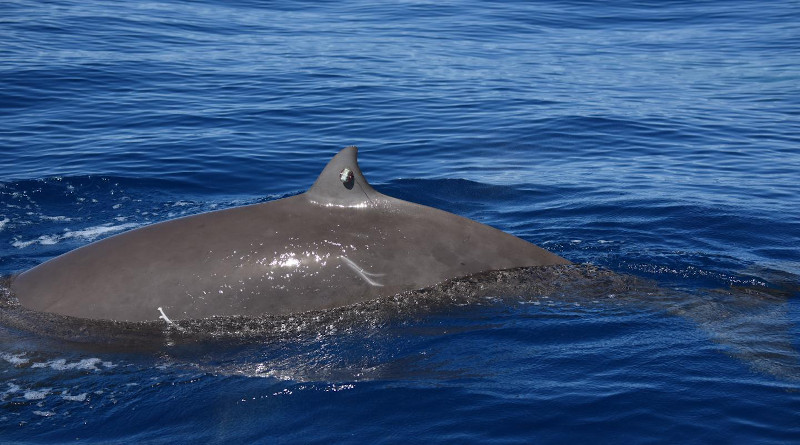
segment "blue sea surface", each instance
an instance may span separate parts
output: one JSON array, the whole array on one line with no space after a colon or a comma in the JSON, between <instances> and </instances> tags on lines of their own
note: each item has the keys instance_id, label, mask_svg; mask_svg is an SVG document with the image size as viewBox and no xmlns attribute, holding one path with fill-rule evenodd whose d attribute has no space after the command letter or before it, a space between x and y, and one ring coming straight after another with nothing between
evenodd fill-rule
<instances>
[{"instance_id":1,"label":"blue sea surface","mask_svg":"<svg viewBox=\"0 0 800 445\"><path fill-rule=\"evenodd\" d=\"M344 309L315 318L288 317L255 337L192 343L172 341L168 327L156 347L129 349L66 340L0 323L0 443L589 443L796 443L800 441L800 35L800 3L793 1L412 1L53 1L5 0L0 7L0 275L12 275L95 240L171 218L304 193L338 149L357 144L365 177L382 193L442 209L500 228L578 263L591 263L642 285L618 286L612 278L559 283L561 291L545 295L532 292L414 311L390 302Z\"/></svg>"}]
</instances>

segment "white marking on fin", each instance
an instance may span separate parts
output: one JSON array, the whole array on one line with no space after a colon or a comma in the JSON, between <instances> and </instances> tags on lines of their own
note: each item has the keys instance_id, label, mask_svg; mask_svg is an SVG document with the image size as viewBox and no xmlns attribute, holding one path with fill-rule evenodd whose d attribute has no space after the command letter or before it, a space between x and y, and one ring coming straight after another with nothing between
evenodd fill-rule
<instances>
[{"instance_id":1,"label":"white marking on fin","mask_svg":"<svg viewBox=\"0 0 800 445\"><path fill-rule=\"evenodd\" d=\"M354 262L348 258L344 256L340 255L339 257L355 272L364 280L369 284L376 287L382 287L383 285L371 279L370 277L377 277L384 276L384 274L376 274L368 272L359 266Z\"/></svg>"}]
</instances>

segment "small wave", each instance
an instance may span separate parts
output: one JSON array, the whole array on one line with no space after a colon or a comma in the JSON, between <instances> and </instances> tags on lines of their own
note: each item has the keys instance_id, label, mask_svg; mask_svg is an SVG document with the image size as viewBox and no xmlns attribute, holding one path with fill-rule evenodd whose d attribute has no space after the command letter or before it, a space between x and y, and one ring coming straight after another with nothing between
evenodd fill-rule
<instances>
[{"instance_id":1,"label":"small wave","mask_svg":"<svg viewBox=\"0 0 800 445\"><path fill-rule=\"evenodd\" d=\"M71 230L66 230L63 234L47 235L43 235L33 240L24 241L18 240L12 242L12 246L19 249L23 249L35 244L44 245L53 245L65 240L77 238L79 239L92 240L106 234L130 229L138 225L134 223L127 223L118 225L106 224L75 231Z\"/></svg>"},{"instance_id":2,"label":"small wave","mask_svg":"<svg viewBox=\"0 0 800 445\"><path fill-rule=\"evenodd\" d=\"M4 230L5 226L10 222L10 219L8 218L2 218L4 219L0 220L0 231Z\"/></svg>"}]
</instances>

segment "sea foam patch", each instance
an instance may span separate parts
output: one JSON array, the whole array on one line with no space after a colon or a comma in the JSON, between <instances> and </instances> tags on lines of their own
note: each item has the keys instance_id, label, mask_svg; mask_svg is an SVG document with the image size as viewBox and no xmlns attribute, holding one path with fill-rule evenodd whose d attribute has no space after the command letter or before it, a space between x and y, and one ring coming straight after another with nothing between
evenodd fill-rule
<instances>
[{"instance_id":1,"label":"sea foam patch","mask_svg":"<svg viewBox=\"0 0 800 445\"><path fill-rule=\"evenodd\" d=\"M73 362L69 362L65 359L58 359L35 363L30 367L35 368L50 368L57 371L74 370L84 370L99 371L102 367L106 369L116 367L113 363L96 358L88 358Z\"/></svg>"},{"instance_id":2,"label":"sea foam patch","mask_svg":"<svg viewBox=\"0 0 800 445\"><path fill-rule=\"evenodd\" d=\"M77 238L79 239L92 240L107 234L130 229L136 227L138 224L130 223L116 225L110 224L106 224L75 231L67 229L61 234L47 235L43 235L33 240L24 241L16 240L11 244L18 249L25 248L35 244L44 245L53 245L65 240Z\"/></svg>"},{"instance_id":3,"label":"sea foam patch","mask_svg":"<svg viewBox=\"0 0 800 445\"><path fill-rule=\"evenodd\" d=\"M72 395L67 393L67 391L63 391L61 395L62 399L68 401L83 402L87 400L88 395L89 394L85 392L77 395Z\"/></svg>"},{"instance_id":4,"label":"sea foam patch","mask_svg":"<svg viewBox=\"0 0 800 445\"><path fill-rule=\"evenodd\" d=\"M19 366L27 364L30 360L24 357L25 353L12 354L10 353L0 353L0 358L15 366Z\"/></svg>"},{"instance_id":5,"label":"sea foam patch","mask_svg":"<svg viewBox=\"0 0 800 445\"><path fill-rule=\"evenodd\" d=\"M33 400L43 400L47 395L51 393L51 388L41 388L43 389L33 390L34 389L25 390L23 394L23 398L28 401Z\"/></svg>"}]
</instances>

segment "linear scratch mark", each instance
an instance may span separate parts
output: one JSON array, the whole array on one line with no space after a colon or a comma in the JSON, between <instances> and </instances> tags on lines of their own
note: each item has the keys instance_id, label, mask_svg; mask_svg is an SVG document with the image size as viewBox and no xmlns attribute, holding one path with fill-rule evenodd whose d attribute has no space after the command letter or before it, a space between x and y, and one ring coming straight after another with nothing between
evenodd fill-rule
<instances>
[{"instance_id":1,"label":"linear scratch mark","mask_svg":"<svg viewBox=\"0 0 800 445\"><path fill-rule=\"evenodd\" d=\"M175 328L180 331L184 330L183 329L172 321L165 313L162 308L163 307L159 307L157 308L161 315L160 314L159 318L164 320L168 325Z\"/></svg>"},{"instance_id":2,"label":"linear scratch mark","mask_svg":"<svg viewBox=\"0 0 800 445\"><path fill-rule=\"evenodd\" d=\"M376 287L382 287L383 285L377 282L369 277L377 277L384 276L384 274L379 274L369 273L359 266L354 262L348 258L340 255L340 258L355 272L364 280L369 284Z\"/></svg>"}]
</instances>

